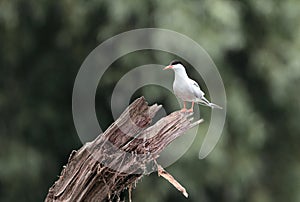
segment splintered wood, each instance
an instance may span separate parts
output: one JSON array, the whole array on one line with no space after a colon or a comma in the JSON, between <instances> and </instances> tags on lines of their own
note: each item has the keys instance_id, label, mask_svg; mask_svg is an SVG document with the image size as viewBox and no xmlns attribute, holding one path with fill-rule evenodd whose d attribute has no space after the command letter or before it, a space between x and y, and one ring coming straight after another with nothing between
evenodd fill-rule
<instances>
[{"instance_id":1,"label":"splintered wood","mask_svg":"<svg viewBox=\"0 0 300 202\"><path fill-rule=\"evenodd\" d=\"M143 176L155 171L158 167L158 173L167 180L187 197L188 195L185 189L168 173L160 166L155 164L156 160L161 152L174 140L180 136L186 131L202 122L202 119L195 122L190 118L191 114L178 111L174 112L158 121L155 125L150 126L152 119L161 107L155 104L149 107L143 96L133 102L109 128L104 133L99 135L94 141L85 144L77 151L73 151L70 156L68 162L64 167L59 178L49 190L45 202L54 202L63 201L67 202L80 201L120 201L120 193L128 188L131 202L131 190Z\"/></svg>"},{"instance_id":2,"label":"splintered wood","mask_svg":"<svg viewBox=\"0 0 300 202\"><path fill-rule=\"evenodd\" d=\"M171 175L166 171L161 167L163 166L158 165L158 175L164 178L169 182L178 190L187 198L188 198L188 194L186 190L179 182L175 180L173 176Z\"/></svg>"}]
</instances>

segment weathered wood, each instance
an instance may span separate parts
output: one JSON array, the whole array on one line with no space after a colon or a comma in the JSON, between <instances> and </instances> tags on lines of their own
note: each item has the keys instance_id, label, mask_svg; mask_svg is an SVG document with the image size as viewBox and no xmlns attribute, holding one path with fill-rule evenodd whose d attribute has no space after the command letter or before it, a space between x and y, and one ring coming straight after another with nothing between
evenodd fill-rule
<instances>
[{"instance_id":1,"label":"weathered wood","mask_svg":"<svg viewBox=\"0 0 300 202\"><path fill-rule=\"evenodd\" d=\"M111 126L102 134L97 137L94 141L87 143L77 151L73 151L70 156L67 164L62 171L60 177L49 190L45 202L62 201L111 201L118 200L121 192L127 188L134 188L136 183L144 174L148 174L156 170L157 166L154 162L158 157L160 152L175 139L191 128L200 123L202 120L193 123L190 114L177 111L161 119L155 124L149 127L153 117L162 106L155 105L149 106L143 97L133 102Z\"/></svg>"}]
</instances>

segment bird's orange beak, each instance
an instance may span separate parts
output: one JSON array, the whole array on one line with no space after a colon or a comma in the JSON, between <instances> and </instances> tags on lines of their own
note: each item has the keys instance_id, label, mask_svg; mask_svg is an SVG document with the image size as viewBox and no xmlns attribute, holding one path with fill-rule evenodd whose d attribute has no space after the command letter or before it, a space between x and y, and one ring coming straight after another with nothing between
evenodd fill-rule
<instances>
[{"instance_id":1,"label":"bird's orange beak","mask_svg":"<svg viewBox=\"0 0 300 202\"><path fill-rule=\"evenodd\" d=\"M167 66L162 70L172 69L174 67L171 65Z\"/></svg>"}]
</instances>

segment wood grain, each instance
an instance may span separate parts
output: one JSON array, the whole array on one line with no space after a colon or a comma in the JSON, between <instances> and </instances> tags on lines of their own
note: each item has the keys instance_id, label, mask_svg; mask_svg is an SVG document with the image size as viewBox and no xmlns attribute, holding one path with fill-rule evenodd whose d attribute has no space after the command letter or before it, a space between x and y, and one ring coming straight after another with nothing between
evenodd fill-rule
<instances>
[{"instance_id":1,"label":"wood grain","mask_svg":"<svg viewBox=\"0 0 300 202\"><path fill-rule=\"evenodd\" d=\"M185 113L178 111L174 112L158 121L155 125L150 126L152 119L162 106L155 104L149 107L143 96L133 102L109 128L104 133L99 135L94 141L85 144L77 151L73 151L71 154L58 179L49 190L45 202L54 202L63 201L67 202L80 201L120 201L120 193L126 189L134 188L139 179L145 175L157 170L156 159L166 146L189 129L199 124L203 120L199 120L193 123L190 117L192 114Z\"/></svg>"}]
</instances>

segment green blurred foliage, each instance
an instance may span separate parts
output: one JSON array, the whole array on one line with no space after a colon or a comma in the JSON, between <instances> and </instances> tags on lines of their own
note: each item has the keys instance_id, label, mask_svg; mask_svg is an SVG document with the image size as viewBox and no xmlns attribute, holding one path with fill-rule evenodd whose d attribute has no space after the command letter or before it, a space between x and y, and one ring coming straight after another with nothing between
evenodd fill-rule
<instances>
[{"instance_id":1,"label":"green blurred foliage","mask_svg":"<svg viewBox=\"0 0 300 202\"><path fill-rule=\"evenodd\" d=\"M99 44L110 37L122 32L137 28L154 27L170 29L189 36L199 43L211 56L219 69L225 85L228 102L227 120L222 137L214 151L204 160L198 160L198 153L208 123L203 124L193 145L181 159L167 169L171 173L186 187L190 195L189 201L226 201L230 202L239 201L263 202L300 201L300 123L300 98L299 94L300 78L299 52L300 48L300 3L295 0L280 1L276 0L224 0L136 1L103 1L63 0L59 1L43 0L38 1L28 0L0 0L0 159L0 201L43 201L49 188L54 182L72 150L80 148L81 144L74 128L71 103L73 83L80 65L88 54ZM100 124L105 128L113 121L110 109L110 96L116 82L133 67L149 63L166 64L176 56L148 51L143 51L127 55L115 62L107 72L99 87L96 99L98 116L101 113ZM186 201L183 196L168 183L153 174L141 181L133 192L133 201ZM172 104L174 97L163 89L146 87L136 92L135 97L143 95L152 103ZM209 109L203 109L205 118L209 120Z\"/></svg>"}]
</instances>

